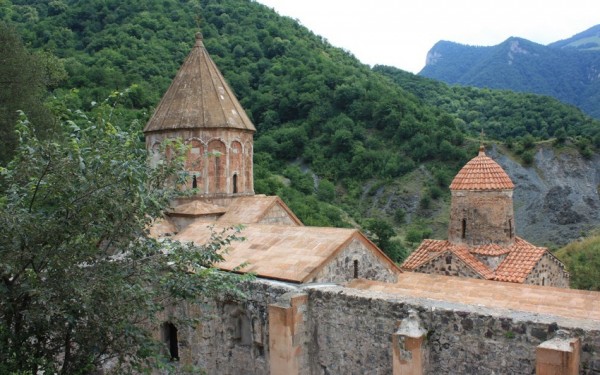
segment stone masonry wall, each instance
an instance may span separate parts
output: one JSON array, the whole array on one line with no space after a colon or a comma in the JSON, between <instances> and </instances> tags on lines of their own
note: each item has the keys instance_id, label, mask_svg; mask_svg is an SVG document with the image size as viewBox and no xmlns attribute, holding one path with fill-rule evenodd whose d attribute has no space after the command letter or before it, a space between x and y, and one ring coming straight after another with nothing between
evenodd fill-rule
<instances>
[{"instance_id":1,"label":"stone masonry wall","mask_svg":"<svg viewBox=\"0 0 600 375\"><path fill-rule=\"evenodd\" d=\"M526 284L530 284L561 287L564 288L569 288L569 275L566 271L564 265L557 259L553 255L546 253L542 257L538 263L531 272L525 281Z\"/></svg>"},{"instance_id":2,"label":"stone masonry wall","mask_svg":"<svg viewBox=\"0 0 600 375\"><path fill-rule=\"evenodd\" d=\"M414 271L431 274L437 274L449 276L457 276L481 279L482 277L465 264L451 252L447 252L426 263Z\"/></svg>"},{"instance_id":3,"label":"stone masonry wall","mask_svg":"<svg viewBox=\"0 0 600 375\"><path fill-rule=\"evenodd\" d=\"M207 300L201 305L192 306L188 305L168 308L161 319L165 322L175 322L183 316L199 319L200 323L195 329L178 327L180 366L187 369L193 368L202 370L209 374L229 375L246 374L269 374L269 344L268 306L276 302L279 297L298 288L275 282L265 282L258 280L246 286L247 299L243 301L223 300L218 301Z\"/></svg>"},{"instance_id":4,"label":"stone masonry wall","mask_svg":"<svg viewBox=\"0 0 600 375\"><path fill-rule=\"evenodd\" d=\"M254 195L253 187L252 168L253 149L252 145L253 133L249 131L243 131L232 129L183 129L175 131L154 132L146 134L146 148L151 153L153 163L157 162L163 155L156 155L161 143L168 139L180 139L186 144L191 146L190 152L187 156L189 160L186 164L187 170L190 174L189 181L181 188L185 190L192 187L192 175L196 176L197 189L202 196L221 196L226 194L233 195L235 174L237 195Z\"/></svg>"},{"instance_id":5,"label":"stone masonry wall","mask_svg":"<svg viewBox=\"0 0 600 375\"><path fill-rule=\"evenodd\" d=\"M247 286L248 299L243 302L224 301L207 303L201 308L188 308L171 309L170 315L184 314L201 319L201 325L195 330L181 330L179 335L181 366L195 365L205 370L207 374L268 374L283 366L296 369L298 374L365 374L380 375L392 373L392 335L411 310L415 311L427 333L424 348L427 352L424 369L425 374L534 374L536 364L536 347L553 336L558 329L568 330L573 336L581 338L581 374L600 374L600 329L597 323L514 311L423 299L336 286L318 285L292 285L266 280L257 280ZM303 295L297 308L275 332L281 332L282 327L294 327L285 341L270 336L269 313L273 308L290 306L290 297ZM276 363L270 363L272 350L277 353ZM269 348L269 342L281 344L274 349ZM166 313L164 321L173 321Z\"/></svg>"},{"instance_id":6,"label":"stone masonry wall","mask_svg":"<svg viewBox=\"0 0 600 375\"><path fill-rule=\"evenodd\" d=\"M309 333L311 337L311 374L392 374L391 336L400 320L406 318L410 309L415 309L428 332L425 347L429 352L424 374L533 374L535 370L535 347L550 338L558 328L569 330L582 339L581 374L600 374L600 332L599 328L584 330L576 323L563 322L555 323L551 317L491 309L475 306L444 303L429 300L405 299L401 297L338 287L325 290L309 290Z\"/></svg>"},{"instance_id":7,"label":"stone masonry wall","mask_svg":"<svg viewBox=\"0 0 600 375\"><path fill-rule=\"evenodd\" d=\"M515 227L513 209L512 190L502 190L498 191L452 191L448 240L454 243L462 243L473 246L482 245L490 243L503 244L511 244L514 240Z\"/></svg>"},{"instance_id":8,"label":"stone masonry wall","mask_svg":"<svg viewBox=\"0 0 600 375\"><path fill-rule=\"evenodd\" d=\"M365 244L355 238L331 261L325 265L310 282L327 282L342 283L354 279L355 264L357 268L357 277L371 280L375 280L389 282L396 282L398 271L392 270L384 260L365 248Z\"/></svg>"}]
</instances>

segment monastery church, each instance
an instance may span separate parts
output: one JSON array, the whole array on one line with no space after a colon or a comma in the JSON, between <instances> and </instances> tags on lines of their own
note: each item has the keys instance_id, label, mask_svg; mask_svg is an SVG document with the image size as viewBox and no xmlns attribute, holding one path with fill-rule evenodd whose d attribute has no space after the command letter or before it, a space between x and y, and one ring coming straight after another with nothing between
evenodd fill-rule
<instances>
[{"instance_id":1,"label":"monastery church","mask_svg":"<svg viewBox=\"0 0 600 375\"><path fill-rule=\"evenodd\" d=\"M156 235L173 234L177 240L204 243L209 240L211 233L208 223L214 223L217 229L239 224L244 224L243 235L247 240L231 244L225 261L217 266L229 271L243 263L249 263L243 270L270 279L299 283L314 282L345 282L357 277L394 282L400 270L386 255L363 234L355 229L305 227L280 198L253 194L253 135L256 130L203 45L202 38L198 33L195 45L174 79L145 128L146 144L155 161L160 159L160 143L171 138L179 138L191 147L184 165L189 178L185 189L197 188L198 194L191 198L177 201L166 221L154 229Z\"/></svg>"},{"instance_id":2,"label":"monastery church","mask_svg":"<svg viewBox=\"0 0 600 375\"><path fill-rule=\"evenodd\" d=\"M448 353L429 345L427 339L437 333L454 350L466 350L474 339L473 324L487 324L486 342L492 339L500 352L512 344L506 337L517 335L526 347L524 360L510 350L488 368L512 368L508 373L531 373L532 368L567 369L574 375L582 362L600 365L600 304L600 294L567 290L569 277L563 265L545 248L537 247L516 236L512 197L514 185L504 170L480 149L479 155L468 162L452 181L448 240L425 240L400 267L357 229L306 227L278 196L255 195L253 179L253 136L256 130L204 46L201 34L197 34L194 46L144 129L146 146L154 164L164 157L161 144L168 139L181 139L189 148L184 162L187 179L182 189L193 191L191 196L175 200L165 218L151 228L151 235L202 244L208 242L213 231L241 224L244 241L233 241L218 268L257 274L247 301L233 305L216 301L213 307L221 312L195 330L177 333L171 322L160 332L173 358L217 374L341 374L386 373L403 374L446 373L443 366L454 366L459 373L488 359L477 357L448 360ZM585 319L591 319L581 335L561 337L569 350L549 349L540 357L535 348L551 337L557 320L566 327L581 328ZM548 333L532 339L532 330L515 321L513 309L529 314L545 311L563 315L534 322ZM206 312L174 306L170 313L202 314ZM595 340L587 357L579 354L581 343ZM481 323L480 312L475 306L486 306L488 319ZM435 311L451 311L439 322ZM465 347L448 337L464 337ZM335 313L327 316L328 306L334 304ZM374 311L371 307L383 303L387 307ZM503 324L497 316L507 316ZM332 329L328 319L336 320ZM560 308L570 304L569 311Z\"/></svg>"}]
</instances>

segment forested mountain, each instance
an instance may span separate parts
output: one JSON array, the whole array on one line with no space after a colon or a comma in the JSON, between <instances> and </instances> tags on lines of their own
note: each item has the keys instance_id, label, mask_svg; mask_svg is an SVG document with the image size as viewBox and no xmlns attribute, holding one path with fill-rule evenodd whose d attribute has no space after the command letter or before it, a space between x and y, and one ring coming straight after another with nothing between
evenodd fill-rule
<instances>
[{"instance_id":1,"label":"forested mountain","mask_svg":"<svg viewBox=\"0 0 600 375\"><path fill-rule=\"evenodd\" d=\"M575 105L596 118L600 118L600 40L600 24L567 39L544 46L521 38L512 37L498 45L489 47L469 46L447 41L440 41L428 52L426 67L418 74L452 84L528 92L552 96L564 102Z\"/></svg>"},{"instance_id":2,"label":"forested mountain","mask_svg":"<svg viewBox=\"0 0 600 375\"><path fill-rule=\"evenodd\" d=\"M585 116L575 108L545 97L487 90L456 88L389 68L379 67L374 71L347 52L332 46L290 18L282 17L263 5L247 0L212 0L190 1L168 0L91 0L87 1L55 0L48 2L29 0L4 0L0 9L0 20L16 28L27 47L35 51L45 51L58 57L68 75L52 92L63 105L88 111L116 90L126 91L119 99L114 118L118 127L141 129L193 44L195 33L201 28L207 48L258 129L255 139L255 188L257 193L280 195L307 225L361 226L370 232L374 240L395 257L402 257L402 245L396 234L410 242L417 242L426 235L444 236L448 188L452 176L476 152L482 127L487 141L511 139L510 145L522 160L533 159L534 142L556 137L564 143L569 136L579 145L582 153L591 153L600 130L600 123Z\"/></svg>"}]
</instances>

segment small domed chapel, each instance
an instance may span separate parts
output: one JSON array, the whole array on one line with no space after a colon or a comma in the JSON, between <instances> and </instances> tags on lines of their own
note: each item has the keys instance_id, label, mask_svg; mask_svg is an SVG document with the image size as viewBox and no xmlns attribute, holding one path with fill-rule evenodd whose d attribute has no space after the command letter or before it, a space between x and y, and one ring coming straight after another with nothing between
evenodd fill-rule
<instances>
[{"instance_id":1,"label":"small domed chapel","mask_svg":"<svg viewBox=\"0 0 600 375\"><path fill-rule=\"evenodd\" d=\"M515 235L515 223L513 209L513 196L514 184L504 170L486 154L482 145L478 155L467 163L455 177L450 186L451 195L450 218L448 232L448 240L424 240L421 244L405 261L401 266L402 270L444 275L468 277L481 279L569 288L569 275L564 266L556 257L545 248L536 246Z\"/></svg>"}]
</instances>

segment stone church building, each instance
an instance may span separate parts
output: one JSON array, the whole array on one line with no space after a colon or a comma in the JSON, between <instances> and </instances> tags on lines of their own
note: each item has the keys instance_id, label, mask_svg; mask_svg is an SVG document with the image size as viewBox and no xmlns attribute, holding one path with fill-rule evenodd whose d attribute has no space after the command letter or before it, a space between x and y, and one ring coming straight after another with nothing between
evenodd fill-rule
<instances>
[{"instance_id":1,"label":"stone church building","mask_svg":"<svg viewBox=\"0 0 600 375\"><path fill-rule=\"evenodd\" d=\"M535 246L515 235L515 223L513 211L513 194L514 184L502 168L493 160L486 155L482 145L478 155L469 161L455 177L450 186L451 196L450 219L448 233L448 240L424 240L418 248L409 256L401 266L402 270L444 275L468 277L489 280L561 287L569 288L569 275L564 266L548 249Z\"/></svg>"},{"instance_id":2,"label":"stone church building","mask_svg":"<svg viewBox=\"0 0 600 375\"><path fill-rule=\"evenodd\" d=\"M168 139L181 139L189 148L185 162L186 182L181 188L185 190L195 189L195 194L190 198L176 200L164 221L152 229L154 236L172 235L177 240L204 243L209 240L212 231L208 224L212 224L215 231L233 225L243 224L245 241L231 244L224 261L216 266L229 271L243 263L249 264L241 270L271 279L297 283L344 282L358 277L391 282L395 282L400 270L389 258L360 231L353 229L306 227L301 222L280 198L254 194L253 173L253 135L256 129L248 117L203 45L202 36L198 33L194 46L144 129L147 148L155 164L161 157L161 144Z\"/></svg>"},{"instance_id":3,"label":"stone church building","mask_svg":"<svg viewBox=\"0 0 600 375\"><path fill-rule=\"evenodd\" d=\"M255 272L257 279L242 286L247 298L206 300L202 305L167 306L155 336L165 342L165 350L181 369L204 370L207 374L272 374L277 375L378 374L600 374L600 293L521 283L557 285L566 281L557 281L556 261L545 251L515 237L512 204L512 184L504 172L490 164L483 152L474 161L483 167L467 165L454 181L449 241L425 241L410 262L439 271L442 275L403 271L357 229L306 227L279 198L254 194L252 162L254 126L203 46L202 35L197 35L195 44L144 130L147 148L154 163L170 155L160 145L168 139L179 139L189 146L185 167L187 179L182 189L191 189L192 196L175 201L164 219L151 228L151 235L205 244L212 231L243 223L244 242L233 242L218 267L229 271L245 262L242 272ZM196 317L200 323L194 328L176 327L177 316ZM492 178L485 187L475 173L488 173ZM475 278L448 277L459 268L458 274ZM501 273L508 264L520 266ZM493 280L517 281L510 284ZM527 271L517 275L515 269Z\"/></svg>"}]
</instances>

